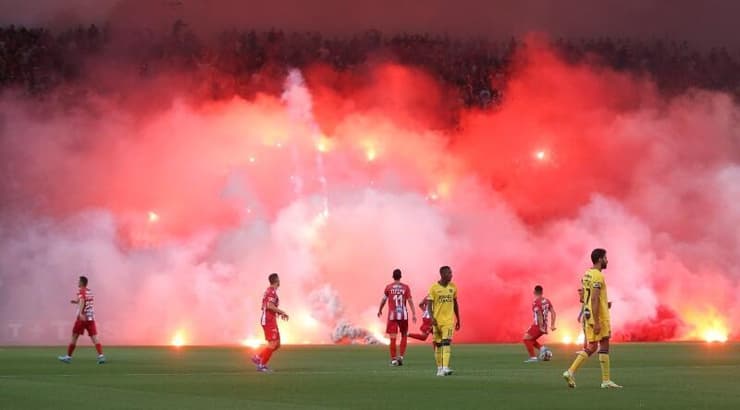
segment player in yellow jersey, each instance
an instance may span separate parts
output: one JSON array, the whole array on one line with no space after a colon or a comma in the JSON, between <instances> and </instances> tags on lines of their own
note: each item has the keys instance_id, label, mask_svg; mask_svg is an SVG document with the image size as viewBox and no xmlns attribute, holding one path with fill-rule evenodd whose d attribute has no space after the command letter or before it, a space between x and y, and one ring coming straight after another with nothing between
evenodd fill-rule
<instances>
[{"instance_id":1,"label":"player in yellow jersey","mask_svg":"<svg viewBox=\"0 0 740 410\"><path fill-rule=\"evenodd\" d=\"M452 276L452 269L448 266L444 266L440 268L440 280L432 286L429 292L428 298L427 310L432 319L434 339L435 354L435 358L437 366L437 376L450 376L453 372L449 367L451 351L451 346L454 330L460 330L460 320L459 309L457 299L457 287L451 282Z\"/></svg>"},{"instance_id":2,"label":"player in yellow jersey","mask_svg":"<svg viewBox=\"0 0 740 410\"><path fill-rule=\"evenodd\" d=\"M610 374L609 339L611 335L608 294L603 272L607 267L608 262L606 250L597 248L593 250L591 254L592 268L586 271L581 281L583 294L582 299L583 303L582 307L586 345L583 351L579 351L571 367L562 374L571 389L576 387L574 375L587 358L598 350L602 376L601 388L622 388L611 380Z\"/></svg>"}]
</instances>

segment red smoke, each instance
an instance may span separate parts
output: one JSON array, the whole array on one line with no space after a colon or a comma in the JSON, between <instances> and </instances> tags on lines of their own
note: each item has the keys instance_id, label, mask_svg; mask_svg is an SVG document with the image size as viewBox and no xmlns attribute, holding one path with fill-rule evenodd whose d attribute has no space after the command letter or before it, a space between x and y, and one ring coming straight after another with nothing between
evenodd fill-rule
<instances>
[{"instance_id":1,"label":"red smoke","mask_svg":"<svg viewBox=\"0 0 740 410\"><path fill-rule=\"evenodd\" d=\"M738 337L732 326L740 316L736 264L740 242L735 228L740 221L740 151L737 146L738 106L726 95L698 90L670 99L660 95L649 79L590 65L570 65L533 41L516 59L502 106L487 111L465 110L452 104L451 93L423 71L383 62L345 74L317 65L264 88L282 90L282 95L265 91L248 100L198 101L165 75L152 81L149 88L123 92L125 98L88 97L75 109L46 102L43 115L9 95L0 101L6 120L1 136L5 203L0 228L2 320L30 322L70 318L63 310L78 273L87 273L98 296L99 323L113 343L167 344L176 333L188 343L235 343L260 336L257 321L260 295L272 270L282 274L282 305L294 317L283 333L289 342L325 342L345 322L379 333L383 326L373 315L392 268L401 267L417 301L437 278L438 266L451 265L459 288L463 324L458 341L517 341L530 323L531 289L541 283L558 312L559 329L549 337L559 340L577 336L578 284L592 247L607 247L611 264L606 272L615 334L620 340L671 340L706 337L707 331ZM451 128L453 111L459 111L460 128ZM141 101L154 105L142 114ZM106 77L104 63L97 74Z\"/></svg>"},{"instance_id":2,"label":"red smoke","mask_svg":"<svg viewBox=\"0 0 740 410\"><path fill-rule=\"evenodd\" d=\"M629 341L651 341L670 340L674 338L679 334L684 325L677 313L668 307L663 305L659 305L656 310L655 315L645 319L635 322L629 322L624 325L619 333L615 334L615 339Z\"/></svg>"}]
</instances>

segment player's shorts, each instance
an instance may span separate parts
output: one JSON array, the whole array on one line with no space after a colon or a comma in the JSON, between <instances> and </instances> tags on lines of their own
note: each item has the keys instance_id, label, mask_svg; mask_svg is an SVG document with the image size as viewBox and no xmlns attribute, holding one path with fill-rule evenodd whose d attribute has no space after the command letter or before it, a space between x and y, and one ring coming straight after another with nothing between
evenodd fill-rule
<instances>
[{"instance_id":1,"label":"player's shorts","mask_svg":"<svg viewBox=\"0 0 740 410\"><path fill-rule=\"evenodd\" d=\"M431 319L425 318L423 319L422 320L422 324L420 328L420 332L424 334L429 334L433 332L433 327Z\"/></svg>"},{"instance_id":2,"label":"player's shorts","mask_svg":"<svg viewBox=\"0 0 740 410\"><path fill-rule=\"evenodd\" d=\"M408 334L408 320L388 320L386 330L387 335L394 335L399 333L404 334Z\"/></svg>"},{"instance_id":3,"label":"player's shorts","mask_svg":"<svg viewBox=\"0 0 740 410\"><path fill-rule=\"evenodd\" d=\"M593 322L588 322L585 327L585 340L589 342L597 342L602 340L611 336L610 322L607 320L603 321L602 319L600 333L595 333L593 327Z\"/></svg>"},{"instance_id":4,"label":"player's shorts","mask_svg":"<svg viewBox=\"0 0 740 410\"><path fill-rule=\"evenodd\" d=\"M280 336L279 329L277 323L271 323L273 324L267 323L269 324L262 325L266 342L280 342Z\"/></svg>"},{"instance_id":5,"label":"player's shorts","mask_svg":"<svg viewBox=\"0 0 740 410\"><path fill-rule=\"evenodd\" d=\"M73 335L83 335L86 330L89 336L97 336L96 321L84 321L77 319L73 327Z\"/></svg>"},{"instance_id":6,"label":"player's shorts","mask_svg":"<svg viewBox=\"0 0 740 410\"><path fill-rule=\"evenodd\" d=\"M532 339L530 340L535 340L548 332L543 332L538 326L533 324L527 331L526 334Z\"/></svg>"},{"instance_id":7,"label":"player's shorts","mask_svg":"<svg viewBox=\"0 0 740 410\"><path fill-rule=\"evenodd\" d=\"M448 324L438 324L433 330L434 338L434 342L437 343L441 342L443 340L452 340L454 333L455 325L452 323Z\"/></svg>"}]
</instances>

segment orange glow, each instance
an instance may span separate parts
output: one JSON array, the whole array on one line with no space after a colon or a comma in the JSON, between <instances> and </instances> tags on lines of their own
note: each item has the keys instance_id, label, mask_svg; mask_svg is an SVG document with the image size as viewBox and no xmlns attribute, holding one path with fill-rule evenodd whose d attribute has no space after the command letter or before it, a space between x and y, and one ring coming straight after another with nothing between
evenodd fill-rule
<instances>
[{"instance_id":1,"label":"orange glow","mask_svg":"<svg viewBox=\"0 0 740 410\"><path fill-rule=\"evenodd\" d=\"M730 331L726 325L727 321L717 313L713 308L708 311L700 312L690 312L684 315L684 320L689 324L694 325L694 330L687 335L686 340L702 340L709 343L714 342L724 343L728 340Z\"/></svg>"},{"instance_id":2,"label":"orange glow","mask_svg":"<svg viewBox=\"0 0 740 410\"><path fill-rule=\"evenodd\" d=\"M249 347L255 349L259 347L264 344L263 340L251 337L243 340L242 340L241 344L244 346Z\"/></svg>"},{"instance_id":3,"label":"orange glow","mask_svg":"<svg viewBox=\"0 0 740 410\"><path fill-rule=\"evenodd\" d=\"M156 213L152 211L149 211L148 214L148 219L149 223L155 223L159 221L159 215Z\"/></svg>"},{"instance_id":4,"label":"orange glow","mask_svg":"<svg viewBox=\"0 0 740 410\"><path fill-rule=\"evenodd\" d=\"M377 156L377 153L374 147L370 147L366 149L366 156L367 160L371 162L375 160Z\"/></svg>"},{"instance_id":5,"label":"orange glow","mask_svg":"<svg viewBox=\"0 0 740 410\"><path fill-rule=\"evenodd\" d=\"M331 150L332 146L331 141L327 138L323 136L322 137L321 136L316 144L316 149L320 152L325 153Z\"/></svg>"},{"instance_id":6,"label":"orange glow","mask_svg":"<svg viewBox=\"0 0 740 410\"><path fill-rule=\"evenodd\" d=\"M319 322L314 318L310 315L306 313L303 313L300 318L300 322L303 327L310 328L314 328L318 326Z\"/></svg>"},{"instance_id":7,"label":"orange glow","mask_svg":"<svg viewBox=\"0 0 740 410\"><path fill-rule=\"evenodd\" d=\"M374 337L381 343L386 345L390 345L390 340L380 329L380 325L376 323L374 323L367 326L366 327L366 328L372 335Z\"/></svg>"},{"instance_id":8,"label":"orange glow","mask_svg":"<svg viewBox=\"0 0 740 410\"><path fill-rule=\"evenodd\" d=\"M727 342L728 338L727 332L721 329L709 329L704 331L703 336L705 341L710 343L713 342L720 342L722 343Z\"/></svg>"},{"instance_id":9,"label":"orange glow","mask_svg":"<svg viewBox=\"0 0 740 410\"><path fill-rule=\"evenodd\" d=\"M185 345L186 345L186 340L183 331L178 331L173 337L171 341L171 345L175 347L181 347Z\"/></svg>"},{"instance_id":10,"label":"orange glow","mask_svg":"<svg viewBox=\"0 0 740 410\"><path fill-rule=\"evenodd\" d=\"M560 340L562 344L582 345L585 339L584 334L580 331L571 331L558 329L558 333L562 336ZM575 338L574 336L575 333Z\"/></svg>"},{"instance_id":11,"label":"orange glow","mask_svg":"<svg viewBox=\"0 0 740 410\"><path fill-rule=\"evenodd\" d=\"M535 155L536 159L540 160L540 161L545 159L546 157L546 153L544 150L540 150L535 153Z\"/></svg>"}]
</instances>

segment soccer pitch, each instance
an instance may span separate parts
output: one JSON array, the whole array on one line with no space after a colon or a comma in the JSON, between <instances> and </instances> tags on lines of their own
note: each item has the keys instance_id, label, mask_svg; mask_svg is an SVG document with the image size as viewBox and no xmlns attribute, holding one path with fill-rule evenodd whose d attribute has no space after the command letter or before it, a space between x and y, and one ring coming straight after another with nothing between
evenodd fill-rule
<instances>
[{"instance_id":1,"label":"soccer pitch","mask_svg":"<svg viewBox=\"0 0 740 410\"><path fill-rule=\"evenodd\" d=\"M0 409L133 409L156 408L183 409L293 409L300 408L323 409L433 408L452 409L740 409L740 344L677 343L673 344L617 344L612 347L612 379L625 386L623 390L601 390L598 359L593 356L577 375L578 388L568 389L560 375L573 358L574 346L552 346L555 356L551 362L524 364L525 350L521 345L454 345L451 366L456 372L452 377L436 377L431 347L427 345L410 346L404 367L388 367L387 349L383 346L289 346L278 352L270 364L276 372L268 374L257 373L249 360L250 349L207 347L161 348L110 347L105 350L110 363L97 366L93 347L80 346L71 365L58 362L56 356L63 353L63 348L39 348L11 347L0 348Z\"/></svg>"}]
</instances>

